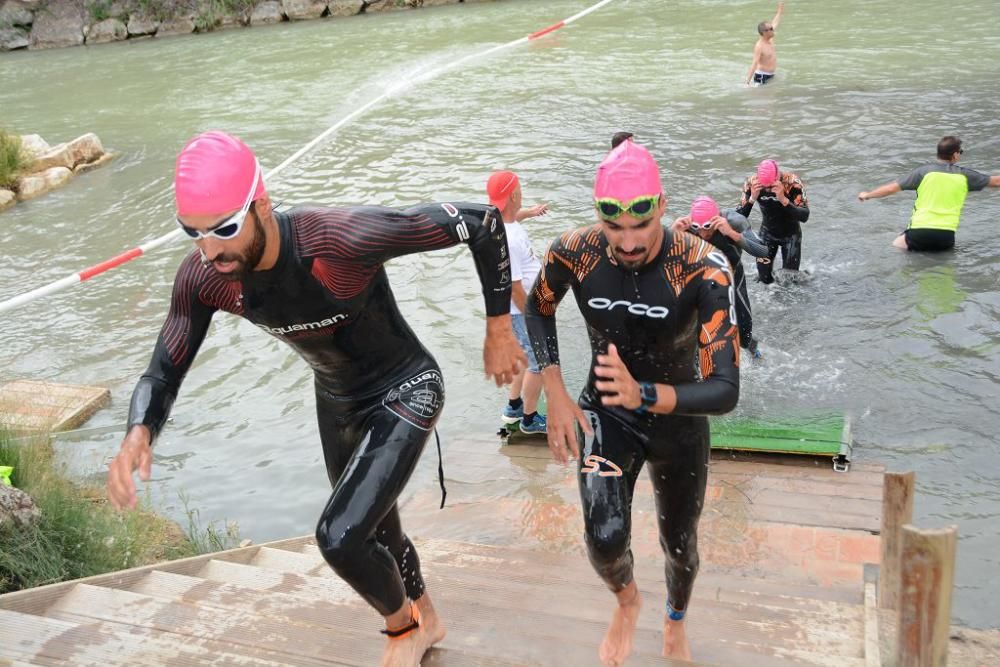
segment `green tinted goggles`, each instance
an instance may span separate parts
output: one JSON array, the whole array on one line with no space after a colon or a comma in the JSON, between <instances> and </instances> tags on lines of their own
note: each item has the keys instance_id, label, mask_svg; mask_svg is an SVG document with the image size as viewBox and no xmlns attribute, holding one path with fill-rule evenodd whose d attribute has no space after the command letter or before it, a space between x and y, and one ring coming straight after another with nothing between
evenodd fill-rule
<instances>
[{"instance_id":1,"label":"green tinted goggles","mask_svg":"<svg viewBox=\"0 0 1000 667\"><path fill-rule=\"evenodd\" d=\"M595 200L595 206L601 219L608 221L613 221L619 218L622 214L626 213L638 219L645 219L654 213L659 203L660 195L647 195L638 197L626 203L614 198L602 198Z\"/></svg>"}]
</instances>

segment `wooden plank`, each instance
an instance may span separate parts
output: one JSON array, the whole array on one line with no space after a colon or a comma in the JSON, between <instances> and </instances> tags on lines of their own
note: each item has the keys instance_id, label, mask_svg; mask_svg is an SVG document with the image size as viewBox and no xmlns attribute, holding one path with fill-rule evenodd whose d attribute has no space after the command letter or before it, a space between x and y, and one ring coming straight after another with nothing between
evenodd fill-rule
<instances>
[{"instance_id":1,"label":"wooden plank","mask_svg":"<svg viewBox=\"0 0 1000 667\"><path fill-rule=\"evenodd\" d=\"M110 392L107 388L27 380L16 380L0 386L0 426L15 432L29 431L46 432L68 430L83 423L98 410L110 403Z\"/></svg>"},{"instance_id":2,"label":"wooden plank","mask_svg":"<svg viewBox=\"0 0 1000 667\"><path fill-rule=\"evenodd\" d=\"M274 667L285 663L257 656L239 655L226 651L223 645L190 638L184 642L169 641L171 636L138 628L128 628L111 623L89 621L80 623L9 611L0 610L0 657L23 660L42 665L84 664L158 667L167 664L181 666L204 665L209 657L234 664L263 667Z\"/></svg>"},{"instance_id":3,"label":"wooden plank","mask_svg":"<svg viewBox=\"0 0 1000 667\"><path fill-rule=\"evenodd\" d=\"M879 589L879 607L885 609L897 609L900 577L900 562L902 543L902 526L912 522L914 496L915 476L914 472L896 473L885 473L884 482L882 517L883 528L881 536L880 576Z\"/></svg>"},{"instance_id":4,"label":"wooden plank","mask_svg":"<svg viewBox=\"0 0 1000 667\"><path fill-rule=\"evenodd\" d=\"M701 627L690 630L692 640L725 642L728 647L738 642L740 650L774 655L779 651L813 660L816 653L860 659L864 651L860 641L852 642L849 637L863 635L861 609L832 605L823 610L790 609L754 604L727 603L712 599L696 598L689 617ZM595 623L605 622L612 600L603 583L593 573L586 579L567 579L561 575L567 568L521 563L499 567L496 561L480 561L466 567L451 566L436 562L426 565L424 575L438 605L444 605L444 601L486 599L481 604L492 607L502 607L502 614L521 615L523 608L544 609L547 614L567 618L583 618ZM323 563L317 552L303 554L279 553L264 548L258 555L255 564L265 567L292 569L306 576L315 576L317 562ZM642 592L650 599L658 600L664 597L664 590L649 580L639 580ZM639 624L651 632L662 628L662 613L656 612L650 624ZM322 577L336 577L331 571L320 571ZM595 605L608 607L602 611L595 611Z\"/></svg>"},{"instance_id":5,"label":"wooden plank","mask_svg":"<svg viewBox=\"0 0 1000 667\"><path fill-rule=\"evenodd\" d=\"M902 527L902 543L898 608L896 665L900 667L946 667L950 630L951 606L957 538L957 526L934 530L920 530L908 524Z\"/></svg>"},{"instance_id":6,"label":"wooden plank","mask_svg":"<svg viewBox=\"0 0 1000 667\"><path fill-rule=\"evenodd\" d=\"M865 581L865 622L864 626L865 660L866 667L882 667L879 638L878 609L877 604L876 585L874 581Z\"/></svg>"}]
</instances>

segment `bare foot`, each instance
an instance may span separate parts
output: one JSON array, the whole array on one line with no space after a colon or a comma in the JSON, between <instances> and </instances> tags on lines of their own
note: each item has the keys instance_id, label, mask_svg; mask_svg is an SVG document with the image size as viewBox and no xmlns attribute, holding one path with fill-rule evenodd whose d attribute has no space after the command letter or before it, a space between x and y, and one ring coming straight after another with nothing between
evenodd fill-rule
<instances>
[{"instance_id":1,"label":"bare foot","mask_svg":"<svg viewBox=\"0 0 1000 667\"><path fill-rule=\"evenodd\" d=\"M691 657L690 647L686 635L684 620L674 621L665 615L664 622L664 631L663 656L673 658L677 658L690 661Z\"/></svg>"},{"instance_id":2,"label":"bare foot","mask_svg":"<svg viewBox=\"0 0 1000 667\"><path fill-rule=\"evenodd\" d=\"M419 623L419 627L403 637L387 639L380 667L419 667L421 659L429 648L443 639L446 634L446 630L435 610L429 597L426 593L413 605L414 611L414 616Z\"/></svg>"},{"instance_id":3,"label":"bare foot","mask_svg":"<svg viewBox=\"0 0 1000 667\"><path fill-rule=\"evenodd\" d=\"M626 588L616 594L618 605L615 610L608 630L599 649L599 658L606 667L620 667L631 653L637 621L641 606L641 598L634 579Z\"/></svg>"}]
</instances>

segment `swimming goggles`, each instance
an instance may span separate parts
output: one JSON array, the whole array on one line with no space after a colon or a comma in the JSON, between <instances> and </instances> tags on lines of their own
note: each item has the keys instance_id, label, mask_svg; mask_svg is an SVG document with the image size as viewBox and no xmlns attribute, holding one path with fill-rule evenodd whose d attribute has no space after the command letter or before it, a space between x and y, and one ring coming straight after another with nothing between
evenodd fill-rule
<instances>
[{"instance_id":1,"label":"swimming goggles","mask_svg":"<svg viewBox=\"0 0 1000 667\"><path fill-rule=\"evenodd\" d=\"M241 209L232 215L222 220L207 231L196 230L186 225L177 217L177 223L190 238L196 240L213 237L225 240L231 239L239 234L246 220L261 174L261 167L258 161L255 161L255 171L250 190Z\"/></svg>"},{"instance_id":2,"label":"swimming goggles","mask_svg":"<svg viewBox=\"0 0 1000 667\"><path fill-rule=\"evenodd\" d=\"M710 230L713 228L713 223L711 219L703 223L699 223L692 221L689 223L688 228L693 231Z\"/></svg>"},{"instance_id":3,"label":"swimming goggles","mask_svg":"<svg viewBox=\"0 0 1000 667\"><path fill-rule=\"evenodd\" d=\"M595 200L595 206L601 218L607 221L615 220L625 213L640 219L644 219L653 213L660 200L660 195L647 195L638 197L626 203L614 198L602 198Z\"/></svg>"}]
</instances>

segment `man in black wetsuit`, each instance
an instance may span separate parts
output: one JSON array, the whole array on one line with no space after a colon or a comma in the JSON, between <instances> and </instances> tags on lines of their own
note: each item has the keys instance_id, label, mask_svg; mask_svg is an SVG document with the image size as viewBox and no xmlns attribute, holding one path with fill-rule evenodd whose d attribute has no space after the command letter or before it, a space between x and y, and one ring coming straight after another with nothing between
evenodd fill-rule
<instances>
[{"instance_id":1,"label":"man in black wetsuit","mask_svg":"<svg viewBox=\"0 0 1000 667\"><path fill-rule=\"evenodd\" d=\"M762 218L759 236L769 249L768 257L757 257L758 279L765 284L774 283L773 263L780 247L782 258L782 269L798 270L800 265L802 240L801 223L808 221L810 212L803 185L798 176L790 172L781 172L776 161L768 159L760 163L756 173L746 179L737 212L748 218L755 202L759 202Z\"/></svg>"},{"instance_id":2,"label":"man in black wetsuit","mask_svg":"<svg viewBox=\"0 0 1000 667\"><path fill-rule=\"evenodd\" d=\"M725 414L736 405L739 393L737 329L733 307L733 280L728 259L716 248L691 234L672 232L661 225L666 203L655 161L645 148L626 141L609 153L599 167L593 193L600 223L566 233L549 247L541 274L527 303L528 327L549 401L548 443L556 460L566 462L570 454L579 459L578 478L585 524L585 538L591 562L619 602L598 654L605 665L621 665L630 652L640 605L630 548L632 494L641 467L647 462L654 489L668 585L663 652L669 657L690 658L683 620L698 567L697 528L705 493L709 455L708 414ZM560 371L555 312L559 302L571 287L587 325L593 354L590 373L577 405L569 396Z\"/></svg>"},{"instance_id":3,"label":"man in black wetsuit","mask_svg":"<svg viewBox=\"0 0 1000 667\"><path fill-rule=\"evenodd\" d=\"M109 498L118 508L136 506L135 469L148 480L152 461L151 443L160 431L216 311L221 310L243 317L294 348L314 370L319 429L332 493L320 517L315 537L326 561L385 619L388 638L382 665L415 667L426 649L444 637L444 629L425 591L416 550L401 528L396 503L444 406L443 380L437 364L400 315L383 264L392 257L468 243L473 253L486 304L487 330L484 352L485 371L499 383L508 382L526 360L511 330L509 311L511 291L504 226L493 206L455 203L426 204L403 210L375 207L335 208L294 208L285 213L273 211L257 160L246 144L222 132L208 132L191 140L177 157L175 185L179 225L198 247L178 268L169 311L149 366L133 392L126 436L109 469Z\"/></svg>"}]
</instances>

